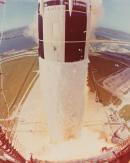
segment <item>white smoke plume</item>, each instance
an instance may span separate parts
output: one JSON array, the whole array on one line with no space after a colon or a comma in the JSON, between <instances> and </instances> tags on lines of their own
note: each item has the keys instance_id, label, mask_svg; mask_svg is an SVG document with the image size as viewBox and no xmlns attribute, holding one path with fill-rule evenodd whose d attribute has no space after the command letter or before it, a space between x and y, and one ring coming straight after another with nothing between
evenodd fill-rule
<instances>
[{"instance_id":1,"label":"white smoke plume","mask_svg":"<svg viewBox=\"0 0 130 163\"><path fill-rule=\"evenodd\" d=\"M95 29L98 25L102 17L103 13L103 1L101 0L90 0L91 4L91 17L90 22L91 20L90 27L91 25L90 33L91 31L90 36L93 37L94 37L94 31Z\"/></svg>"},{"instance_id":2,"label":"white smoke plume","mask_svg":"<svg viewBox=\"0 0 130 163\"><path fill-rule=\"evenodd\" d=\"M27 36L32 37L35 42L38 43L38 18L37 13L34 17L33 21L32 22L27 28L24 32L24 34L27 38Z\"/></svg>"},{"instance_id":3,"label":"white smoke plume","mask_svg":"<svg viewBox=\"0 0 130 163\"><path fill-rule=\"evenodd\" d=\"M103 4L102 6L103 1L101 0L89 0L89 1L91 4L91 28L90 30L91 34L90 33L91 37L94 35L94 31L97 26L98 26L98 22L100 21L103 14ZM25 32L25 36L29 36L32 37L38 44L38 18L37 13L34 17L34 19L32 23Z\"/></svg>"}]
</instances>

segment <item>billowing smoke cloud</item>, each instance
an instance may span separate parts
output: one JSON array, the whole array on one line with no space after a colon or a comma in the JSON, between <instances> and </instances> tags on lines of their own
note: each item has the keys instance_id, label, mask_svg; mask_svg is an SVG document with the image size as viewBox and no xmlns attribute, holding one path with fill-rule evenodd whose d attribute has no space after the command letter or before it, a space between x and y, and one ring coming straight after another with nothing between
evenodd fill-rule
<instances>
[{"instance_id":1,"label":"billowing smoke cloud","mask_svg":"<svg viewBox=\"0 0 130 163\"><path fill-rule=\"evenodd\" d=\"M24 32L24 34L27 38L28 35L28 37L32 37L35 42L38 43L38 18L37 13L34 17L33 21L32 22Z\"/></svg>"},{"instance_id":2,"label":"billowing smoke cloud","mask_svg":"<svg viewBox=\"0 0 130 163\"><path fill-rule=\"evenodd\" d=\"M90 32L92 34L90 34L92 38L94 35L94 31L98 24L98 23L100 20L103 14L103 9L102 0L89 0L89 1L91 4L91 21L90 19L91 23L91 27ZM37 14L36 14L32 23L25 32L25 35L28 36L32 37L38 44L38 18ZM88 0L84 0L86 1Z\"/></svg>"},{"instance_id":3,"label":"billowing smoke cloud","mask_svg":"<svg viewBox=\"0 0 130 163\"><path fill-rule=\"evenodd\" d=\"M102 17L103 13L103 7L102 2L103 4L102 0L90 0L91 4L91 21L90 19L91 23L91 30L90 28L91 33L91 37L94 37L94 31L95 29L98 25Z\"/></svg>"}]
</instances>

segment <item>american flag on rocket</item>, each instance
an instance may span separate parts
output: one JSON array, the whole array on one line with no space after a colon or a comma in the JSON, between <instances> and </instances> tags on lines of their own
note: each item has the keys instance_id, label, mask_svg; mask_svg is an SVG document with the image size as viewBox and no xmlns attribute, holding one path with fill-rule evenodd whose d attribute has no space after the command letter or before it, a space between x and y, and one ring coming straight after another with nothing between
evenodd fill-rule
<instances>
[{"instance_id":1,"label":"american flag on rocket","mask_svg":"<svg viewBox=\"0 0 130 163\"><path fill-rule=\"evenodd\" d=\"M6 1L7 0L0 0L0 4L4 4Z\"/></svg>"}]
</instances>

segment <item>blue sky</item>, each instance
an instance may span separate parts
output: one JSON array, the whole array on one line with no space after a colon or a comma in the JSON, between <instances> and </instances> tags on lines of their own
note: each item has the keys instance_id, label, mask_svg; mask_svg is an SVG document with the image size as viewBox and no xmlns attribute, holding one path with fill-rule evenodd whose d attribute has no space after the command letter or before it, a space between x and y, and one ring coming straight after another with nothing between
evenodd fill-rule
<instances>
[{"instance_id":1,"label":"blue sky","mask_svg":"<svg viewBox=\"0 0 130 163\"><path fill-rule=\"evenodd\" d=\"M23 26L28 25L33 21L35 13L36 13L37 7L37 0L5 0L7 1L6 6L6 13L4 21L1 22L0 21L0 25L4 22L5 30L13 28L15 28ZM2 6L0 6L0 16L2 16L2 11L4 7ZM1 21L1 18L0 20Z\"/></svg>"},{"instance_id":2,"label":"blue sky","mask_svg":"<svg viewBox=\"0 0 130 163\"><path fill-rule=\"evenodd\" d=\"M130 33L130 0L103 0L104 14L104 15L101 22L101 26L104 26L110 28L118 29L123 31L128 32Z\"/></svg>"},{"instance_id":3,"label":"blue sky","mask_svg":"<svg viewBox=\"0 0 130 163\"><path fill-rule=\"evenodd\" d=\"M100 22L100 26L108 27L109 28L118 29L130 33L130 0L103 0L104 13ZM16 28L21 26L28 25L33 21L34 16L36 12L37 6L37 0L7 0L6 11L6 16L4 21L5 27L4 29L7 30L7 29ZM2 16L2 6L0 6L0 16ZM2 24L2 20L0 18L0 25Z\"/></svg>"}]
</instances>

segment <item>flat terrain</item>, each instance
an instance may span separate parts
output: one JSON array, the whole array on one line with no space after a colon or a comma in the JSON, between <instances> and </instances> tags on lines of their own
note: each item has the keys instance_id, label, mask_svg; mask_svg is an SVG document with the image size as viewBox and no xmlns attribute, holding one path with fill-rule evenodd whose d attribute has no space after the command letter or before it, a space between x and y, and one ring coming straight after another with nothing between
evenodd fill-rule
<instances>
[{"instance_id":1,"label":"flat terrain","mask_svg":"<svg viewBox=\"0 0 130 163\"><path fill-rule=\"evenodd\" d=\"M44 118L42 116L40 111L38 111L38 108L41 108L39 100L40 100L39 89L38 90L35 83L34 88L33 85L38 78L38 72L39 66L38 62L37 49L30 49L32 50L23 51L13 54L2 56L2 60L0 63L1 65L0 74L1 72L0 79L0 124L1 124L8 129L12 129L7 132L11 139L13 138L13 142L17 142L18 145L15 145L19 151L22 151L19 146L19 142L23 145L24 149L29 150L29 153L32 149L32 141L31 136L36 141L36 151L38 146L42 145L41 141L46 132L46 126L42 123L43 130L41 130L41 125L39 125L39 119L41 118L35 119L39 116L43 118L40 119L44 122ZM98 133L100 132L99 138L107 141L107 135L109 132L109 127L105 126L104 123L106 120L106 116L104 110L105 109L103 105L95 102L95 97L94 93L90 93L88 90L89 94L86 97L87 106L85 114L84 127L90 128ZM19 109L19 105L23 104L23 111L21 115L21 119L19 119L19 124L17 121L17 117L11 118L15 110ZM129 105L127 108L123 108L121 115L127 119L129 119L130 112ZM16 133L12 132L15 130L14 126L19 126ZM24 102L29 92L30 94L27 99L26 104ZM31 99L38 99L36 104L37 105L33 105L36 101ZM37 135L41 135L41 139L37 139ZM32 129L37 129L34 134ZM32 100L32 107L28 108L31 103ZM31 92L30 91L32 87L33 88ZM35 150L35 148L32 152L32 154ZM27 142L30 140L31 143ZM29 122L32 120L32 123ZM37 106L36 110L35 106ZM41 131L43 134L42 136ZM45 141L45 139L42 140ZM17 141L16 139L17 136Z\"/></svg>"},{"instance_id":2,"label":"flat terrain","mask_svg":"<svg viewBox=\"0 0 130 163\"><path fill-rule=\"evenodd\" d=\"M38 63L37 50L35 49L31 49L33 50L28 50L7 56L2 57L2 61L0 62L1 66L0 73L1 73L0 78L0 123L4 125L5 127L8 125L13 123L14 119L13 119L10 121L7 120L18 107L20 103L21 105L24 101L26 96L25 95L25 91L27 96L27 93L28 95L30 89L27 88L30 87L34 84L30 85L31 81L36 77L38 68ZM3 121L3 119L6 119L6 121ZM26 92L27 90L28 89L28 92Z\"/></svg>"},{"instance_id":3,"label":"flat terrain","mask_svg":"<svg viewBox=\"0 0 130 163\"><path fill-rule=\"evenodd\" d=\"M1 65L0 73L2 73L0 76L0 123L1 123L7 126L10 125L5 123L8 122L3 120L6 119L10 117L14 111L18 108L19 104L21 105L24 101L29 92L29 91L33 85L32 81L37 79L38 72L37 71L39 68L38 64L38 60L37 49L35 48L33 49L16 52L11 52L7 54L5 53L6 54L0 56L2 59L0 63ZM127 110L127 118L129 114L130 116L130 111L128 108ZM8 123L14 123L14 119L12 117L13 121L12 120ZM125 116L124 113L123 116Z\"/></svg>"}]
</instances>

